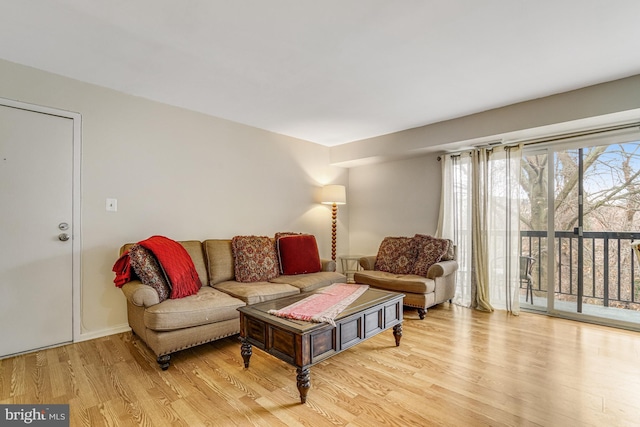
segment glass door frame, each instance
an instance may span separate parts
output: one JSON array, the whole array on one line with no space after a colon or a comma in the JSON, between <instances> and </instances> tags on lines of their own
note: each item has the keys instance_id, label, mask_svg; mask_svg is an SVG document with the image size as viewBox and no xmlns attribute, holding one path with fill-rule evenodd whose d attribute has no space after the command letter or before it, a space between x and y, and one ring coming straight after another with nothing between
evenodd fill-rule
<instances>
[{"instance_id":1,"label":"glass door frame","mask_svg":"<svg viewBox=\"0 0 640 427\"><path fill-rule=\"evenodd\" d=\"M582 267L584 262L583 232L584 220L583 216L584 212L583 197L584 190L583 185L584 172L583 163L583 153L584 143L579 144L576 148L577 141L569 144L555 144L546 148L547 160L547 243L548 247L547 266L547 312L556 315L562 315L562 317L571 317L582 314L582 304L584 280L584 271ZM560 273L557 268L556 261L560 248L556 246L555 206L556 160L556 153L567 150L577 150L579 158L578 165L578 226L574 228L573 233L578 237L577 272L577 298L575 311L557 310L555 306L556 282L559 278Z\"/></svg>"},{"instance_id":2,"label":"glass door frame","mask_svg":"<svg viewBox=\"0 0 640 427\"><path fill-rule=\"evenodd\" d=\"M523 157L529 154L547 154L547 231L546 235L548 255L546 261L547 299L547 308L540 305L524 306L528 310L545 313L549 315L585 322L617 327L634 330L640 330L640 323L627 322L606 317L601 317L583 313L584 279L584 253L583 226L584 215L583 195L584 191L583 148L615 144L620 142L620 132L612 132L612 135L591 135L569 139L563 142L557 141L532 145L524 150ZM575 311L568 311L564 309L558 309L555 298L558 272L557 263L559 248L556 241L555 216L554 206L555 202L555 186L556 180L555 171L556 153L568 150L578 150L580 158L578 187L579 199L579 222L574 231L578 238L578 293Z\"/></svg>"}]
</instances>

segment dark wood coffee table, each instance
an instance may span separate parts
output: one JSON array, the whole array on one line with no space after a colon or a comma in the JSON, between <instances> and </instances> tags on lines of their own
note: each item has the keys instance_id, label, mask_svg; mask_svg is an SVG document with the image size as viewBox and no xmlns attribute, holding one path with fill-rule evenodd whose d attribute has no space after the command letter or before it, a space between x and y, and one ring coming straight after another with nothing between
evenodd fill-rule
<instances>
[{"instance_id":1,"label":"dark wood coffee table","mask_svg":"<svg viewBox=\"0 0 640 427\"><path fill-rule=\"evenodd\" d=\"M248 368L253 345L297 368L297 387L299 391L301 403L305 403L310 384L310 366L343 351L392 327L396 346L399 346L402 333L403 309L403 294L370 288L335 318L336 327L326 323L315 323L287 319L268 314L270 309L281 309L310 295L302 294L239 308L241 328L241 352L245 367Z\"/></svg>"}]
</instances>

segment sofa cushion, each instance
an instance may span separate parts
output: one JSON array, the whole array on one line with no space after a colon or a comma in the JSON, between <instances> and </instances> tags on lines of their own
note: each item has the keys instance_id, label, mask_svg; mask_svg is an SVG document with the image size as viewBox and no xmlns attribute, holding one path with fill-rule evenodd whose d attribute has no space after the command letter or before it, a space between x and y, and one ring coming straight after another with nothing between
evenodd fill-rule
<instances>
[{"instance_id":1,"label":"sofa cushion","mask_svg":"<svg viewBox=\"0 0 640 427\"><path fill-rule=\"evenodd\" d=\"M416 259L412 269L411 273L422 276L426 276L429 269L432 265L440 261L447 252L449 247L449 240L436 238L432 236L417 234L413 237L416 243L417 253Z\"/></svg>"},{"instance_id":2,"label":"sofa cushion","mask_svg":"<svg viewBox=\"0 0 640 427\"><path fill-rule=\"evenodd\" d=\"M322 269L316 240L313 235L303 235L296 235L282 236L276 240L277 251L280 270L280 274L292 275L319 272Z\"/></svg>"},{"instance_id":3,"label":"sofa cushion","mask_svg":"<svg viewBox=\"0 0 640 427\"><path fill-rule=\"evenodd\" d=\"M200 280L200 285L204 286L208 284L207 275L207 267L203 251L202 243L197 240L190 240L188 241L179 241L179 242L187 252L191 258L197 273Z\"/></svg>"},{"instance_id":4,"label":"sofa cushion","mask_svg":"<svg viewBox=\"0 0 640 427\"><path fill-rule=\"evenodd\" d=\"M209 279L209 284L212 286L218 283L235 279L235 270L231 239L210 239L203 242L204 249L207 260Z\"/></svg>"},{"instance_id":5,"label":"sofa cushion","mask_svg":"<svg viewBox=\"0 0 640 427\"><path fill-rule=\"evenodd\" d=\"M385 237L380 245L375 264L375 270L383 271L392 273L403 274L411 273L416 255L416 250L413 238L407 237Z\"/></svg>"},{"instance_id":6,"label":"sofa cushion","mask_svg":"<svg viewBox=\"0 0 640 427\"><path fill-rule=\"evenodd\" d=\"M340 273L329 271L323 271L309 274L286 275L282 275L269 281L272 283L282 283L291 285L297 288L302 292L310 292L322 287L328 286L335 283L346 283L346 277Z\"/></svg>"},{"instance_id":7,"label":"sofa cushion","mask_svg":"<svg viewBox=\"0 0 640 427\"><path fill-rule=\"evenodd\" d=\"M239 314L237 308L244 306L244 302L208 286L204 286L196 294L178 299L170 299L147 308L144 313L144 323L147 328L158 331L167 331L191 327L238 318Z\"/></svg>"},{"instance_id":8,"label":"sofa cushion","mask_svg":"<svg viewBox=\"0 0 640 427\"><path fill-rule=\"evenodd\" d=\"M232 240L232 247L235 265L235 280L241 282L256 282L267 281L279 275L278 262L275 247L274 239L264 236L235 236Z\"/></svg>"},{"instance_id":9,"label":"sofa cushion","mask_svg":"<svg viewBox=\"0 0 640 427\"><path fill-rule=\"evenodd\" d=\"M288 284L264 282L245 283L236 281L227 281L218 283L214 287L214 288L241 300L250 305L257 303L271 300L287 296L299 294L301 290Z\"/></svg>"},{"instance_id":10,"label":"sofa cushion","mask_svg":"<svg viewBox=\"0 0 640 427\"><path fill-rule=\"evenodd\" d=\"M420 294L431 293L435 291L435 281L426 277L412 274L398 274L380 271L362 270L354 273L355 282L369 285L376 288L403 293L413 293Z\"/></svg>"},{"instance_id":11,"label":"sofa cushion","mask_svg":"<svg viewBox=\"0 0 640 427\"><path fill-rule=\"evenodd\" d=\"M159 298L159 303L169 298L171 291L170 286L165 274L156 258L151 251L135 243L129 250L129 257L131 266L143 284L147 285L154 289L157 293Z\"/></svg>"}]
</instances>

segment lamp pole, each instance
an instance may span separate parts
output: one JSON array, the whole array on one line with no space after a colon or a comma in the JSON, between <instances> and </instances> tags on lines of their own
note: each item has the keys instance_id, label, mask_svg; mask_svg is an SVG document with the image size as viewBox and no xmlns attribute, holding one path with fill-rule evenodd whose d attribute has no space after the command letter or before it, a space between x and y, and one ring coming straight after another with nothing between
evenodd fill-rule
<instances>
[{"instance_id":1,"label":"lamp pole","mask_svg":"<svg viewBox=\"0 0 640 427\"><path fill-rule=\"evenodd\" d=\"M331 251L333 261L336 261L336 248L337 220L337 216L338 208L336 203L334 202L332 205L332 253Z\"/></svg>"},{"instance_id":2,"label":"lamp pole","mask_svg":"<svg viewBox=\"0 0 640 427\"><path fill-rule=\"evenodd\" d=\"M346 204L346 188L342 185L327 185L323 187L323 191L321 203L333 206L332 207L332 248L331 252L332 256L332 261L336 262L336 252L337 218L338 209L337 205L342 204Z\"/></svg>"}]
</instances>

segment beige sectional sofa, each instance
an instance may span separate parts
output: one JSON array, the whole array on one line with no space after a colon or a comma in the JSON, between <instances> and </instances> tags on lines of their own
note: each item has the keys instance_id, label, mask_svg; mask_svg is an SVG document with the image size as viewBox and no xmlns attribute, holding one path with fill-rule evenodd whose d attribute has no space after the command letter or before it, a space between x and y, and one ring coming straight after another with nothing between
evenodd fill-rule
<instances>
[{"instance_id":1,"label":"beige sectional sofa","mask_svg":"<svg viewBox=\"0 0 640 427\"><path fill-rule=\"evenodd\" d=\"M157 360L163 370L169 368L171 353L239 333L240 328L238 307L314 290L320 287L346 281L346 276L336 272L335 262L330 260L321 260L322 270L318 272L292 275L280 275L267 281L244 283L235 280L235 266L231 239L212 239L203 241L185 241L179 242L191 256L202 285L197 294L177 299L167 299L161 302L155 289L135 279L125 284L121 288L126 298L129 324L135 334L142 339L157 356ZM130 249L133 243L123 245L120 251L120 256Z\"/></svg>"}]
</instances>

